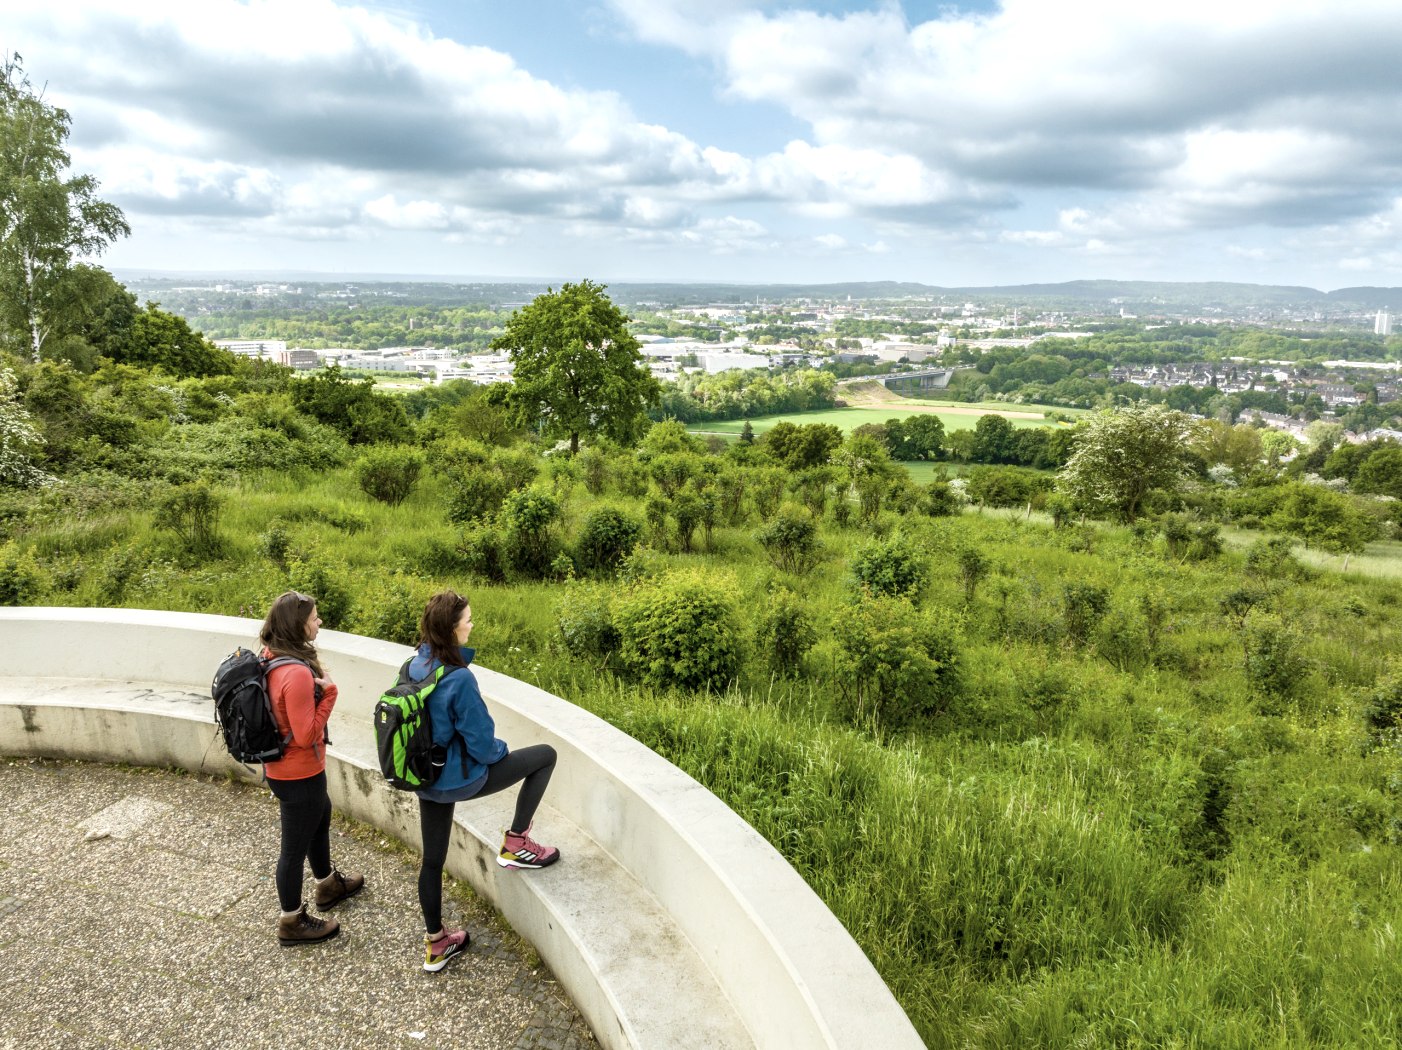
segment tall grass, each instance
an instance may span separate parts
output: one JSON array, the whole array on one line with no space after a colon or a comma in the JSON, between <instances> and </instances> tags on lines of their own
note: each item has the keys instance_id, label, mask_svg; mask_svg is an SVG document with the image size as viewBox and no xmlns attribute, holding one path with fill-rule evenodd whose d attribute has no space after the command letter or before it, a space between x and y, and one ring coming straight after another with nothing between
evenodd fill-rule
<instances>
[{"instance_id":1,"label":"tall grass","mask_svg":"<svg viewBox=\"0 0 1402 1050\"><path fill-rule=\"evenodd\" d=\"M753 536L755 523L720 529L698 553L650 552L654 566L703 564L733 580L749 614L780 584L808 605L823 637L793 678L774 673L753 649L737 681L712 692L653 691L567 653L559 641L554 607L571 582L482 583L453 566L457 530L446 522L436 481L428 477L400 507L377 504L360 494L348 469L317 474L246 476L224 490L221 556L192 562L140 504L37 516L15 540L43 569L31 603L132 605L255 615L309 563L346 593L345 626L352 629L396 580L407 592L453 585L472 598L481 661L592 710L693 774L777 846L859 941L932 1047L1123 1047L1394 1046L1402 1039L1397 931L1402 924L1402 748L1367 725L1362 710L1389 654L1399 650L1402 585L1392 578L1328 572L1249 578L1237 552L1205 564L1181 564L1125 529L1059 530L1015 514L888 520L929 555L932 581L920 598L959 622L964 688L942 713L900 733L842 721L835 695L833 628L852 601L848 553L870 530L823 521L819 565L797 576L772 568ZM1290 631L1303 671L1280 698L1263 697L1247 671L1245 630L1229 610L1242 589ZM1104 589L1107 607L1094 623L1067 620L1067 583ZM979 549L993 568L969 600L959 573L958 550ZM579 485L565 493L562 536L571 536L594 500ZM282 562L266 540L276 524L287 540ZM639 501L609 492L607 499L643 518Z\"/></svg>"}]
</instances>

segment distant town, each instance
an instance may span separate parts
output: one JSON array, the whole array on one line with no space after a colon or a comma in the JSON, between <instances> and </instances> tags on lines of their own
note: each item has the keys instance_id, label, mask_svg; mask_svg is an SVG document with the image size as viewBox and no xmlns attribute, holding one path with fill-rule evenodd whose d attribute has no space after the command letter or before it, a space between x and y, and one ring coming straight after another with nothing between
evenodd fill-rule
<instances>
[{"instance_id":1,"label":"distant town","mask_svg":"<svg viewBox=\"0 0 1402 1050\"><path fill-rule=\"evenodd\" d=\"M1219 394L1280 395L1240 414L1269 426L1300 433L1312 418L1336 418L1363 404L1386 405L1402 398L1402 342L1392 335L1402 289L1359 289L1328 293L1270 286L1146 284L1108 281L1019 288L946 290L883 284L816 288L665 285L616 285L609 292L627 311L651 372L664 382L734 370L836 369L845 377L920 375L924 390L945 388L957 373L980 367L979 361L1067 355L1067 347L1113 332L1137 332L1172 347L1178 334L1258 332L1287 339L1297 350L1279 358L1233 355L1203 361L1201 353L1159 354L1152 361L1103 360L1104 369L1081 369L1087 379L1148 390L1210 389ZM483 385L511 381L511 360L488 346L509 316L549 286L527 283L450 284L378 282L205 281L127 278L131 291L186 316L218 345L238 355L271 360L304 371L328 365L422 384L464 380ZM1354 438L1400 435L1371 417ZM306 338L281 336L300 317ZM1345 352L1322 358L1306 351L1314 347ZM1002 391L991 396L1020 402L1024 397Z\"/></svg>"}]
</instances>

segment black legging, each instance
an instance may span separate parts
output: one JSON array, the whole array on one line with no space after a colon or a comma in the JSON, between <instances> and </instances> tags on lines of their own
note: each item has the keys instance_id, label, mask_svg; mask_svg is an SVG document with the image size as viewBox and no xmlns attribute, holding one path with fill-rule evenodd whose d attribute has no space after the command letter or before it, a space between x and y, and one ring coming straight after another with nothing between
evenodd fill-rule
<instances>
[{"instance_id":1,"label":"black legging","mask_svg":"<svg viewBox=\"0 0 1402 1050\"><path fill-rule=\"evenodd\" d=\"M511 831L523 832L529 827L550 780L558 756L551 745L539 744L512 751L504 758L489 766L485 785L471 798L478 798L496 793L524 780L516 805ZM422 847L422 862L418 882L418 893L427 933L433 934L442 929L442 872L449 846L455 803L433 802L419 798Z\"/></svg>"},{"instance_id":2,"label":"black legging","mask_svg":"<svg viewBox=\"0 0 1402 1050\"><path fill-rule=\"evenodd\" d=\"M269 787L279 802L281 829L281 847L276 869L276 885L281 907L285 913L300 909L302 902L303 863L309 860L314 876L319 879L327 877L332 871L329 846L329 831L332 809L327 788L327 779L324 771L312 777L296 780L268 779Z\"/></svg>"}]
</instances>

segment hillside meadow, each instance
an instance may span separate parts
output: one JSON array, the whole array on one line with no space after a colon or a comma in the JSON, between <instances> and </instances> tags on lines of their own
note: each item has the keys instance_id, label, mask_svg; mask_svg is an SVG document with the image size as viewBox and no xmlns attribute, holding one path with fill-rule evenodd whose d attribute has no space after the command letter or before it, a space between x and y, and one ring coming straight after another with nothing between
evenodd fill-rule
<instances>
[{"instance_id":1,"label":"hillside meadow","mask_svg":"<svg viewBox=\"0 0 1402 1050\"><path fill-rule=\"evenodd\" d=\"M1014 408L1004 405L996 409L927 405L916 402L907 404L904 400L889 407L852 407L788 413L742 420L721 420L692 424L688 429L696 433L739 434L748 421L756 435L763 434L781 422L800 424L825 424L837 426L844 434L866 424L880 424L894 418L905 418L912 415L934 414L940 419L947 432L974 429L980 417L991 414L1003 415L1016 428L1055 426L1070 427L1069 423L1050 421L1034 409Z\"/></svg>"},{"instance_id":2,"label":"hillside meadow","mask_svg":"<svg viewBox=\"0 0 1402 1050\"><path fill-rule=\"evenodd\" d=\"M327 626L408 643L424 597L450 585L472 600L480 662L586 707L660 752L720 796L785 855L863 946L931 1047L1151 1047L1394 1046L1402 1036L1401 922L1402 668L1397 663L1402 580L1310 568L1287 545L1253 542L1187 561L1152 530L1096 524L1059 528L1015 514L944 513L899 479L878 508L856 504L839 483L800 492L798 475L688 445L677 426L638 449L588 448L575 461L524 449L445 444L397 504L367 495L365 464L206 473L195 512L180 516L156 482L78 479L6 505L10 541L0 548L0 599L8 603L148 607L257 616L288 586L317 595ZM717 497L693 519L684 497L697 490Z\"/></svg>"}]
</instances>

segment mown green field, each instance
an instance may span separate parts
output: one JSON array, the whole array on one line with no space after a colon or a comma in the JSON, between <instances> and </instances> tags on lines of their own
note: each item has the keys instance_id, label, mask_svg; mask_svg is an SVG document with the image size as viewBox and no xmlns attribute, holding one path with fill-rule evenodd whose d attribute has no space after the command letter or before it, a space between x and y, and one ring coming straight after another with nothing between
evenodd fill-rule
<instances>
[{"instance_id":1,"label":"mown green field","mask_svg":"<svg viewBox=\"0 0 1402 1050\"><path fill-rule=\"evenodd\" d=\"M829 424L837 426L845 433L865 424L883 423L890 419L919 414L935 414L941 419L946 431L971 430L976 427L979 415L974 414L936 411L932 413L907 408L904 404L892 403L890 408L840 408L753 418L748 421L756 434L761 434L783 421L798 424ZM743 430L746 420L727 420L690 424L687 429L693 433L706 434L737 435ZM1016 418L1009 416L1009 422L1016 428L1046 426L1070 426L1070 424L1039 418L1034 419ZM997 411L1004 414L1015 411L1036 412L1036 407L1012 409L1003 404Z\"/></svg>"}]
</instances>

